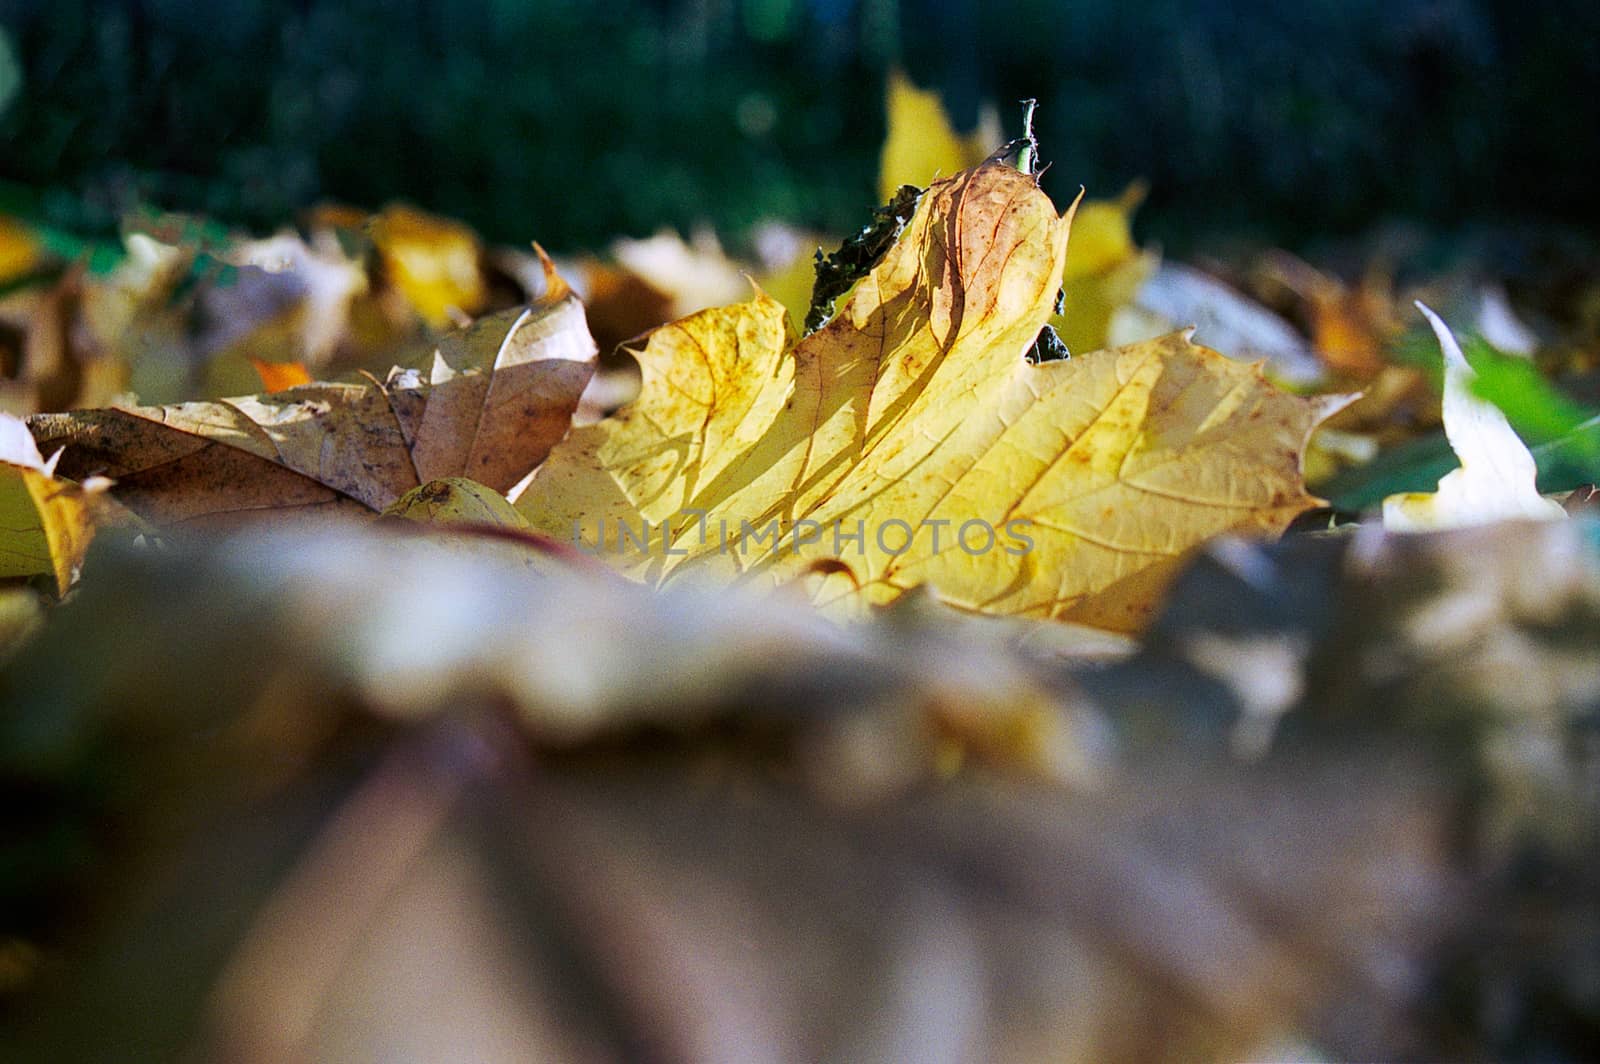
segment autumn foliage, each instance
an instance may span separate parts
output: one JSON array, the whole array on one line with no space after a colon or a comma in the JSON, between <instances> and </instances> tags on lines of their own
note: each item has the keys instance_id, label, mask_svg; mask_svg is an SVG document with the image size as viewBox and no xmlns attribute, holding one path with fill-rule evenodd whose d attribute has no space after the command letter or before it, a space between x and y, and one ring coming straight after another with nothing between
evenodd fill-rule
<instances>
[{"instance_id":1,"label":"autumn foliage","mask_svg":"<svg viewBox=\"0 0 1600 1064\"><path fill-rule=\"evenodd\" d=\"M0 788L21 825L0 872L0 1003L22 1002L0 1045L95 1058L115 1044L220 1059L836 1059L1111 1060L1514 1055L1577 1045L1599 1016L1584 963L1600 876L1594 758L1580 740L1600 703L1600 554L1591 518L1594 420L1533 369L1466 354L1447 321L1418 302L1443 356L1442 403L1424 367L1396 356L1402 299L1371 278L1359 291L1275 252L1257 286L1295 308L1305 332L1255 297L1134 243L1130 219L1144 191L1058 206L1038 186L1031 135L1002 148L955 134L933 97L895 80L880 209L832 255L802 253L742 269L713 238L618 242L609 260L487 248L469 229L409 207L319 210L300 233L250 241L171 217L129 234L115 267L65 262L27 225L0 228L0 265L22 280L0 309L26 322L0 425ZM1531 449L1513 425L1527 395L1554 412ZM157 968L168 985L130 1008Z\"/></svg>"}]
</instances>

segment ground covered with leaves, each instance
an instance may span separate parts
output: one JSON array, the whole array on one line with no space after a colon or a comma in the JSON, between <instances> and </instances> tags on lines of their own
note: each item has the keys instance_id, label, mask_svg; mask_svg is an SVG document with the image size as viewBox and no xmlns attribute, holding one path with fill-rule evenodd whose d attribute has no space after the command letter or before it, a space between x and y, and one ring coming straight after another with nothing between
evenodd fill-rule
<instances>
[{"instance_id":1,"label":"ground covered with leaves","mask_svg":"<svg viewBox=\"0 0 1600 1064\"><path fill-rule=\"evenodd\" d=\"M15 222L0 227L0 402L0 795L0 1045L29 1059L910 1059L1568 1058L1600 1036L1600 553L1595 288L1569 285L1512 302L1491 274L1447 270L1405 287L1380 259L1352 279L1270 249L1232 265L1168 263L1130 235L1142 191L1057 205L1038 186L1035 143L956 136L929 94L892 83L880 208L847 240L772 225L762 261L730 260L713 238L665 234L580 258L485 246L470 229L410 207L322 209L271 239L250 239L183 216L131 218L120 250Z\"/></svg>"}]
</instances>

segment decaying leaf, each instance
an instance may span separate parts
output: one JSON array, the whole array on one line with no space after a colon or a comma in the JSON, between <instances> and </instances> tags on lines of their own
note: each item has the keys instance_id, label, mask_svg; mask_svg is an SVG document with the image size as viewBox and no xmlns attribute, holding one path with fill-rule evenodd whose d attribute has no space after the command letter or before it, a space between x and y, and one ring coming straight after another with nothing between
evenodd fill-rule
<instances>
[{"instance_id":1,"label":"decaying leaf","mask_svg":"<svg viewBox=\"0 0 1600 1064\"><path fill-rule=\"evenodd\" d=\"M1416 307L1428 318L1442 349L1445 363L1443 413L1445 432L1461 466L1440 479L1436 493L1407 493L1390 496L1383 501L1383 527L1395 531L1425 531L1474 525L1504 520L1551 520L1566 517L1562 506L1541 496L1536 487L1537 468L1534 458L1507 421L1505 416L1493 403L1474 394L1472 384L1476 376L1447 325L1431 310L1419 302Z\"/></svg>"},{"instance_id":2,"label":"decaying leaf","mask_svg":"<svg viewBox=\"0 0 1600 1064\"><path fill-rule=\"evenodd\" d=\"M1340 401L1291 397L1269 386L1259 370L1192 345L1184 335L1036 366L1022 358L1053 311L1070 226L1027 174L993 163L933 185L901 237L827 326L796 344L781 305L761 294L747 304L707 311L656 331L639 357L645 379L639 400L613 418L575 431L552 455L517 504L534 526L603 554L625 572L657 584L687 573L782 581L812 573L819 602L882 602L925 582L954 604L993 612L1058 617L1123 630L1139 626L1178 559L1197 542L1226 529L1275 531L1314 502L1300 482L1300 455L1310 429Z\"/></svg>"},{"instance_id":3,"label":"decaying leaf","mask_svg":"<svg viewBox=\"0 0 1600 1064\"><path fill-rule=\"evenodd\" d=\"M94 532L84 488L55 475L60 452L45 460L23 421L9 414L0 413L0 577L53 574L59 592L64 593L74 580Z\"/></svg>"},{"instance_id":4,"label":"decaying leaf","mask_svg":"<svg viewBox=\"0 0 1600 1064\"><path fill-rule=\"evenodd\" d=\"M119 408L34 417L29 427L45 447L65 447L62 470L77 478L100 473L116 479L115 496L132 511L160 526L233 521L259 511L316 513L382 511L411 489L443 476L468 476L498 491L508 490L538 464L568 429L572 413L593 370L595 347L584 325L582 305L563 286L554 286L548 304L492 315L441 341L428 371L394 369L385 382L307 384L274 394L154 408Z\"/></svg>"},{"instance_id":5,"label":"decaying leaf","mask_svg":"<svg viewBox=\"0 0 1600 1064\"><path fill-rule=\"evenodd\" d=\"M1130 304L1158 263L1159 255L1140 250L1132 239L1131 217L1148 192L1143 182L1133 182L1116 199L1083 201L1074 216L1074 234L1062 275L1063 310L1050 320L1052 328L1071 353L1097 350L1111 343L1111 320L1118 310ZM915 88L899 71L891 75L887 96L888 130L880 161L880 199L886 203L897 197L903 185L923 187L936 178L947 177L984 161L1004 140L996 113L986 109L979 129L966 138L956 133L937 92Z\"/></svg>"},{"instance_id":6,"label":"decaying leaf","mask_svg":"<svg viewBox=\"0 0 1600 1064\"><path fill-rule=\"evenodd\" d=\"M833 315L836 301L845 294L880 261L910 220L922 195L921 187L902 184L885 205L873 209L873 220L857 233L843 241L838 250L826 255L818 249L814 266L814 278L808 308L803 320L805 331L810 333L821 327Z\"/></svg>"}]
</instances>

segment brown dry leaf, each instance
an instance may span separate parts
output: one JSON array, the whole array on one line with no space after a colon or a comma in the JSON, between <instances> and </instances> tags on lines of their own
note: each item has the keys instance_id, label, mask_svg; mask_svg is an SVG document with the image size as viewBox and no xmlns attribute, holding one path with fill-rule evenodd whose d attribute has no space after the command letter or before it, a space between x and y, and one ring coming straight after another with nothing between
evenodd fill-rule
<instances>
[{"instance_id":1,"label":"brown dry leaf","mask_svg":"<svg viewBox=\"0 0 1600 1064\"><path fill-rule=\"evenodd\" d=\"M645 379L639 400L614 418L578 430L553 453L517 504L535 526L600 552L629 575L658 584L685 573L782 582L810 575L818 602L881 603L926 582L952 603L989 612L1056 617L1124 631L1141 625L1180 558L1194 545L1224 530L1277 531L1310 505L1299 471L1306 436L1342 399L1293 397L1271 388L1259 370L1192 344L1183 333L1067 361L1030 365L1023 357L1050 316L1063 266L1069 225L1029 175L991 163L932 186L902 236L827 326L796 344L782 305L761 293L745 304L707 311L656 331L639 357Z\"/></svg>"},{"instance_id":2,"label":"brown dry leaf","mask_svg":"<svg viewBox=\"0 0 1600 1064\"><path fill-rule=\"evenodd\" d=\"M394 369L383 383L315 383L268 395L149 408L118 408L36 417L29 422L35 436L46 447L66 446L61 469L74 477L100 473L116 478L115 496L129 509L158 525L227 522L260 510L320 512L382 511L411 489L439 477L466 475L499 491L507 491L537 465L567 430L579 397L593 370L595 349L584 323L582 305L555 280L549 303L490 316L441 341L428 372Z\"/></svg>"},{"instance_id":3,"label":"brown dry leaf","mask_svg":"<svg viewBox=\"0 0 1600 1064\"><path fill-rule=\"evenodd\" d=\"M636 274L586 257L574 264L574 283L583 297L590 326L603 357L609 357L617 347L672 319L669 307L673 298L652 286Z\"/></svg>"},{"instance_id":4,"label":"brown dry leaf","mask_svg":"<svg viewBox=\"0 0 1600 1064\"><path fill-rule=\"evenodd\" d=\"M13 336L14 349L0 352L0 408L19 416L44 410L66 410L81 396L88 373L71 335L85 285L82 268L70 268L56 282L35 286L0 299L0 326Z\"/></svg>"}]
</instances>

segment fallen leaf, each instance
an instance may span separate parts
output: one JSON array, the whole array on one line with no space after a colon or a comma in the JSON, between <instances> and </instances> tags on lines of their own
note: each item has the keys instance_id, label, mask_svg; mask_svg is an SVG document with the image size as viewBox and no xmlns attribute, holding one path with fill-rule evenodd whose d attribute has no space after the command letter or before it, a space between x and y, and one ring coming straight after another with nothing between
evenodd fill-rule
<instances>
[{"instance_id":1,"label":"fallen leaf","mask_svg":"<svg viewBox=\"0 0 1600 1064\"><path fill-rule=\"evenodd\" d=\"M609 358L617 347L672 319L669 309L671 298L631 272L589 257L573 263L572 276L574 289L584 301L586 317L603 359Z\"/></svg>"},{"instance_id":2,"label":"fallen leaf","mask_svg":"<svg viewBox=\"0 0 1600 1064\"><path fill-rule=\"evenodd\" d=\"M94 533L84 488L55 476L59 452L45 461L25 423L11 414L0 413L0 577L53 574L59 592L64 594L73 581Z\"/></svg>"},{"instance_id":3,"label":"fallen leaf","mask_svg":"<svg viewBox=\"0 0 1600 1064\"><path fill-rule=\"evenodd\" d=\"M412 489L385 510L385 515L428 524L471 524L523 528L528 527L525 518L507 500L504 494L475 481L459 477L447 477L431 481Z\"/></svg>"},{"instance_id":4,"label":"fallen leaf","mask_svg":"<svg viewBox=\"0 0 1600 1064\"><path fill-rule=\"evenodd\" d=\"M1496 284L1484 284L1479 291L1479 304L1477 320L1477 330L1484 340L1501 352L1531 359L1540 346L1539 337L1517 315L1503 286Z\"/></svg>"},{"instance_id":5,"label":"fallen leaf","mask_svg":"<svg viewBox=\"0 0 1600 1064\"><path fill-rule=\"evenodd\" d=\"M252 358L251 363L259 376L263 387L269 392L276 392L311 383L313 379L304 364L298 362L274 363Z\"/></svg>"},{"instance_id":6,"label":"fallen leaf","mask_svg":"<svg viewBox=\"0 0 1600 1064\"><path fill-rule=\"evenodd\" d=\"M1369 381L1388 364L1388 350L1403 330L1397 311L1393 279L1381 264L1374 263L1355 286L1349 286L1302 263L1305 275L1301 290L1307 303L1314 346L1319 356L1330 369L1359 381Z\"/></svg>"},{"instance_id":7,"label":"fallen leaf","mask_svg":"<svg viewBox=\"0 0 1600 1064\"><path fill-rule=\"evenodd\" d=\"M476 314L484 308L489 294L482 268L483 249L476 234L464 225L403 205L389 207L371 221L370 236L390 280L431 328L444 328L452 322L454 314Z\"/></svg>"},{"instance_id":8,"label":"fallen leaf","mask_svg":"<svg viewBox=\"0 0 1600 1064\"><path fill-rule=\"evenodd\" d=\"M879 202L888 202L902 185L926 186L935 179L946 178L980 163L1002 145L997 116L988 111L978 129L965 138L955 131L936 91L916 88L901 70L892 71L886 94L887 132L880 156Z\"/></svg>"},{"instance_id":9,"label":"fallen leaf","mask_svg":"<svg viewBox=\"0 0 1600 1064\"><path fill-rule=\"evenodd\" d=\"M1051 320L1054 328L1071 351L1082 352L1096 350L1110 343L1113 316L1132 302L1158 265L1159 255L1141 251L1133 241L1130 218L1148 191L1142 182L1134 182L1115 200L1092 200L1084 202L1074 215L1072 240L1069 246L1062 282L1063 310Z\"/></svg>"},{"instance_id":10,"label":"fallen leaf","mask_svg":"<svg viewBox=\"0 0 1600 1064\"><path fill-rule=\"evenodd\" d=\"M1426 316L1442 348L1445 366L1443 408L1444 430L1461 466L1440 479L1436 493L1402 493L1383 499L1382 522L1387 530L1410 532L1456 528L1507 520L1551 520L1567 516L1562 506L1538 494L1536 461L1495 404L1473 393L1476 376L1447 325L1431 310L1419 302L1416 307Z\"/></svg>"},{"instance_id":11,"label":"fallen leaf","mask_svg":"<svg viewBox=\"0 0 1600 1064\"><path fill-rule=\"evenodd\" d=\"M714 233L707 228L693 234L692 243L686 242L676 232L665 230L645 240L622 239L613 243L611 252L622 268L668 299L665 320L671 320L708 307L720 305L739 299L747 290L746 271L728 257Z\"/></svg>"},{"instance_id":12,"label":"fallen leaf","mask_svg":"<svg viewBox=\"0 0 1600 1064\"><path fill-rule=\"evenodd\" d=\"M773 1059L926 1059L930 1036L982 1060L1269 1059L1311 1057L1396 1060L1438 1054L1516 1060L1534 1033L1495 996L1549 1001L1545 1015L1584 1016L1596 871L1596 798L1582 744L1595 696L1596 558L1575 523L1480 530L1459 547L1440 537L1383 537L1375 557L1331 537L1296 537L1271 547L1219 542L1181 584L1151 643L1122 665L1065 671L896 611L847 631L770 598L645 590L573 572L521 575L442 551L432 537L274 531L194 551L125 552L0 675L0 784L36 799L14 811L31 864L12 913L67 912L41 936L51 979L0 1036L17 1059L104 1059L133 1044L169 1059L300 1060L407 1053L432 1060L470 1043L488 1060L527 1059L529 1045L619 1059L645 1043L683 1059L747 1059L754 1040ZM1088 734L1093 787L996 763L939 782L924 719L952 706L999 725L1027 699L1057 708L1063 720L1143 724ZM1191 638L1209 633L1249 648L1286 635L1329 672L1305 691L1259 759L1246 765L1222 753L1246 710L1222 680L1255 662ZM1520 693L1515 718L1485 727L1471 693L1484 680ZM163 993L140 1008L144 955L162 958ZM1464 670L1461 646L1499 633L1499 647ZM1560 1054L1577 1055L1585 1030L1554 1026ZM1450 639L1420 635L1428 614L1449 618ZM1396 677L1392 654L1421 669Z\"/></svg>"},{"instance_id":13,"label":"fallen leaf","mask_svg":"<svg viewBox=\"0 0 1600 1064\"><path fill-rule=\"evenodd\" d=\"M1344 400L1297 398L1272 389L1259 370L1194 345L1183 335L1033 366L1022 358L1052 313L1071 217L1059 217L1033 177L993 163L935 184L898 240L826 327L796 343L783 307L760 292L747 304L710 310L655 331L639 357L644 377L640 399L613 418L576 430L552 455L516 503L534 526L603 554L625 573L658 585L682 573L783 582L810 575L818 602L850 604L888 602L906 588L929 582L951 603L991 612L1065 618L1123 631L1139 627L1180 558L1194 545L1224 530L1275 531L1312 504L1300 478L1300 455L1311 428Z\"/></svg>"},{"instance_id":14,"label":"fallen leaf","mask_svg":"<svg viewBox=\"0 0 1600 1064\"><path fill-rule=\"evenodd\" d=\"M1196 338L1232 357L1245 360L1264 359L1273 377L1296 387L1307 387L1321 380L1323 373L1303 337L1283 318L1215 277L1193 267L1171 262L1158 265L1137 294L1137 307L1169 326L1194 326Z\"/></svg>"},{"instance_id":15,"label":"fallen leaf","mask_svg":"<svg viewBox=\"0 0 1600 1064\"><path fill-rule=\"evenodd\" d=\"M1159 260L1155 254L1141 251L1132 240L1131 217L1148 192L1143 182L1132 182L1117 199L1084 201L1074 215L1073 235L1062 277L1063 311L1050 322L1070 351L1083 352L1107 347L1113 314L1131 302ZM888 130L880 161L879 202L889 203L903 184L924 187L931 181L978 165L1003 144L997 114L987 109L977 131L965 138L956 133L936 91L916 89L899 70L891 74L887 96Z\"/></svg>"},{"instance_id":16,"label":"fallen leaf","mask_svg":"<svg viewBox=\"0 0 1600 1064\"><path fill-rule=\"evenodd\" d=\"M83 270L72 267L52 283L37 285L0 300L0 321L16 329L16 353L0 352L0 408L19 415L70 408L83 393L88 372L72 334L84 287Z\"/></svg>"},{"instance_id":17,"label":"fallen leaf","mask_svg":"<svg viewBox=\"0 0 1600 1064\"><path fill-rule=\"evenodd\" d=\"M256 511L351 512L382 511L411 489L439 477L467 475L499 491L508 490L538 464L566 431L573 411L593 369L595 352L578 299L557 282L548 304L495 314L441 340L428 371L394 369L385 382L308 384L270 395L151 408L115 408L36 417L29 422L36 438L49 446L66 446L62 469L74 476L101 473L116 478L115 498L157 526L234 520Z\"/></svg>"},{"instance_id":18,"label":"fallen leaf","mask_svg":"<svg viewBox=\"0 0 1600 1064\"><path fill-rule=\"evenodd\" d=\"M37 266L44 256L38 238L31 228L20 220L0 213L0 285L10 284L24 277Z\"/></svg>"},{"instance_id":19,"label":"fallen leaf","mask_svg":"<svg viewBox=\"0 0 1600 1064\"><path fill-rule=\"evenodd\" d=\"M296 361L325 366L348 332L352 303L369 292L369 279L359 263L343 255L332 233L327 231L315 235L315 248L293 234L282 234L263 240L246 242L233 250L228 259L240 268L256 268L269 275L276 275L292 282L298 294L290 312Z\"/></svg>"}]
</instances>

